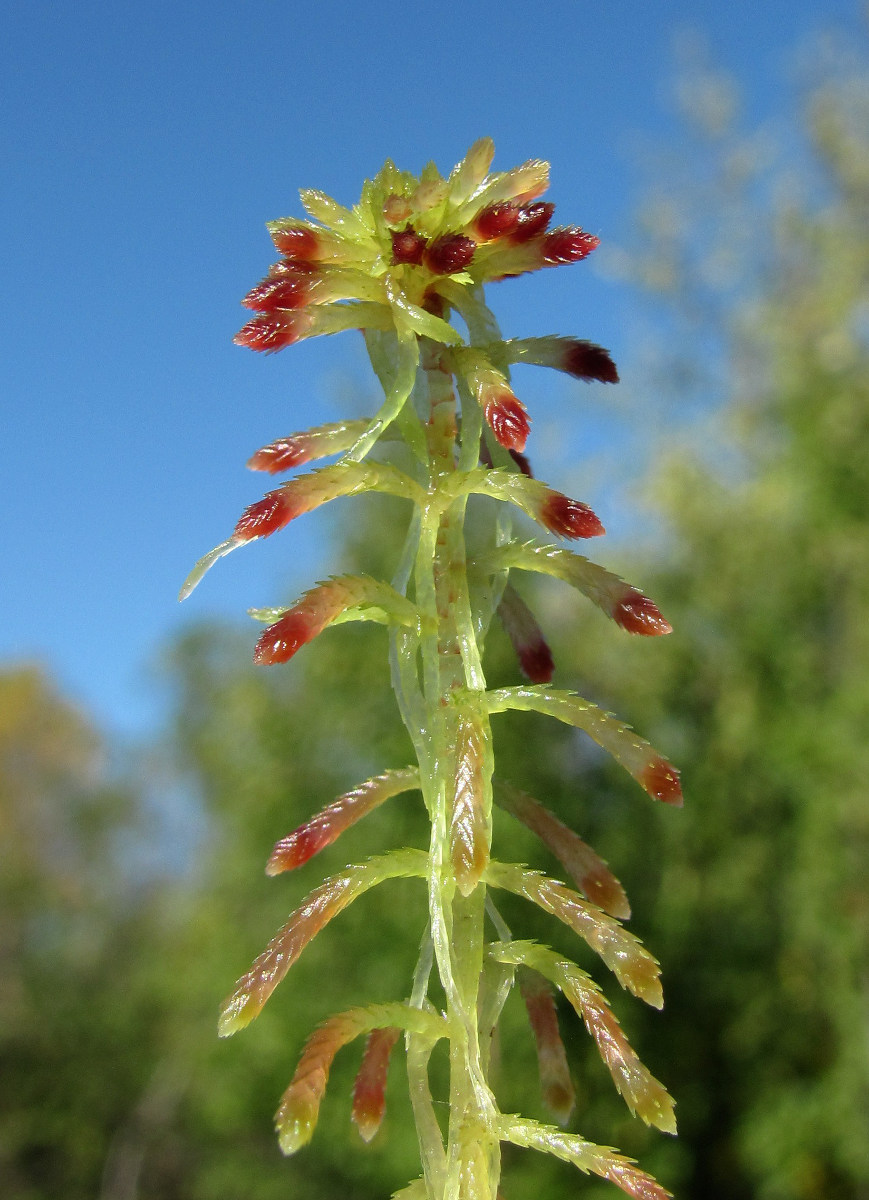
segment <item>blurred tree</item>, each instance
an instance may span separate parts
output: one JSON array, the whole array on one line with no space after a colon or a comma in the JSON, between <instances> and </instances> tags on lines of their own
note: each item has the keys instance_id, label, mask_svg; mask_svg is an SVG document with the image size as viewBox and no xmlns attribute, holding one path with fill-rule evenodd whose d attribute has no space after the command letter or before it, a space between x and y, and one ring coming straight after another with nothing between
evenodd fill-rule
<instances>
[{"instance_id":1,"label":"blurred tree","mask_svg":"<svg viewBox=\"0 0 869 1200\"><path fill-rule=\"evenodd\" d=\"M385 1194L418 1163L404 1104L366 1153L348 1118L355 1063L351 1052L339 1059L318 1151L290 1164L279 1153L270 1120L306 1036L338 998L367 994L373 1001L403 995L415 958L426 905L419 889L397 882L374 920L363 902L336 923L337 937L316 943L247 1037L223 1044L216 1037L217 1005L271 934L320 878L267 880L262 869L272 843L341 791L379 768L401 731L387 686L382 630L337 630L325 655L308 657L308 673L257 671L249 660L252 641L228 630L194 632L172 650L172 670L178 682L177 759L191 790L176 787L182 804L198 809L205 832L192 867L154 829L146 793L169 779L165 763L155 780L142 773L140 793L108 783L104 749L97 734L35 669L0 674L0 832L3 838L0 914L0 1192L11 1200L183 1200L247 1194L278 1200L294 1185L316 1200L343 1190L361 1198ZM373 818L330 857L335 870L351 855L361 858L425 829L412 805L399 803ZM349 657L361 694L350 695L344 670ZM394 928L395 954L382 958L384 932Z\"/></svg>"},{"instance_id":2,"label":"blurred tree","mask_svg":"<svg viewBox=\"0 0 869 1200\"><path fill-rule=\"evenodd\" d=\"M323 853L321 861L292 875L269 880L263 870L273 844L335 797L390 763L403 766L408 752L387 684L385 633L377 627L337 628L289 670L254 668L250 655L259 630L252 626L246 638L227 630L197 630L173 649L171 668L178 683L176 744L180 764L200 799L211 834L175 951L180 995L172 1001L179 1038L196 1047L197 1069L182 1115L188 1148L195 1146L198 1161L176 1192L214 1200L227 1195L285 1196L294 1187L315 1198L345 1191L361 1198L389 1194L418 1163L406 1104L397 1100L379 1139L366 1150L349 1121L350 1099L360 1048L351 1048L337 1059L322 1114L323 1136L298 1159L283 1160L273 1134L273 1115L309 1031L335 1008L348 1007L362 995L374 1002L406 994L424 922L424 894L402 881L351 908L311 945L253 1027L230 1042L217 1042L216 1008L262 947L323 876L407 839L420 845L425 839L416 796L400 797ZM150 1183L141 1195L165 1196ZM395 951L384 959L383 942L391 940Z\"/></svg>"},{"instance_id":3,"label":"blurred tree","mask_svg":"<svg viewBox=\"0 0 869 1200\"><path fill-rule=\"evenodd\" d=\"M665 567L642 579L677 629L663 657L638 648L646 669L625 675L625 657L604 641L594 671L611 682L621 671L625 696L612 696L620 712L626 706L684 768L687 802L683 819L664 821L639 852L614 838L613 861L660 856L660 883L652 944L663 960L667 1015L662 1052L667 1082L679 1099L683 1195L780 1200L855 1200L869 1196L869 802L869 220L869 71L864 54L827 47L826 68L811 86L806 115L816 159L814 175L785 174L757 152L759 137L736 138L723 120L706 127L712 139L686 158L691 175L672 180L672 196L660 196L657 211L670 214L641 271L681 309L675 321L696 361L670 380L717 380L727 403L660 452L652 494L669 523ZM701 366L714 346L713 373Z\"/></svg>"},{"instance_id":4,"label":"blurred tree","mask_svg":"<svg viewBox=\"0 0 869 1200\"><path fill-rule=\"evenodd\" d=\"M124 873L121 839L135 831L137 813L132 792L108 782L103 747L84 717L58 696L43 674L33 667L0 673L0 838L3 844L0 877L0 1168L0 1193L17 1198L93 1196L112 1128L145 1066L134 1040L127 1038L126 965L130 931L137 923Z\"/></svg>"}]
</instances>

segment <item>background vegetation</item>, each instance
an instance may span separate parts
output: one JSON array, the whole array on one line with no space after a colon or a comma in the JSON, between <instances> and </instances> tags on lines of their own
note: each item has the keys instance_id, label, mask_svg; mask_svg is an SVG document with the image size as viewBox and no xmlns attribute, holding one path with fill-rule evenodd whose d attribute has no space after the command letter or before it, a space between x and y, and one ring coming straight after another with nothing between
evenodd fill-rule
<instances>
[{"instance_id":1,"label":"background vegetation","mask_svg":"<svg viewBox=\"0 0 869 1200\"><path fill-rule=\"evenodd\" d=\"M533 739L498 721L499 773L529 786L603 852L628 890L638 932L664 963L665 1014L627 1005L622 1017L639 1051L677 1098L681 1137L675 1142L634 1127L568 1013L562 1014L579 1095L573 1127L634 1154L683 1200L865 1200L869 1195L869 802L869 69L837 49L808 89L804 125L814 157L779 164L758 132L735 134L724 85L707 75L688 80L690 107L704 118L677 169L645 208L647 239L623 259L669 314L655 367L683 431L653 452L643 505L654 521L654 552L613 563L654 597L677 630L666 642L631 642L554 589L541 595L561 682L624 714L683 768L687 807L679 814L646 803L577 736L539 722ZM267 881L261 870L273 842L346 787L407 755L386 683L383 630L335 628L287 669L254 670L249 632L202 628L166 653L176 711L169 755L197 829L193 855L152 854L166 834L152 796L161 788L142 766L123 784L98 736L35 669L0 675L0 1194L13 1200L202 1200L386 1196L414 1172L415 1154L399 1061L392 1068L388 1123L365 1149L347 1120L355 1054L340 1056L313 1145L288 1164L279 1157L270 1118L311 1025L352 998L387 999L405 994L424 917L420 889L404 884L350 909L312 946L253 1028L228 1044L215 1039L216 1003L323 870ZM424 827L412 796L395 799L324 855L326 871L391 844L419 843ZM534 1051L519 1008L509 1008L502 1037L502 1104L533 1111ZM610 1194L605 1185L546 1182L547 1165L515 1155L506 1164L509 1200L585 1186L588 1196ZM496 833L496 852L549 866L507 816ZM341 552L344 570L390 549L358 532ZM515 678L505 641L492 635L490 674L495 686ZM533 936L534 914L518 905L507 912L515 930Z\"/></svg>"}]
</instances>

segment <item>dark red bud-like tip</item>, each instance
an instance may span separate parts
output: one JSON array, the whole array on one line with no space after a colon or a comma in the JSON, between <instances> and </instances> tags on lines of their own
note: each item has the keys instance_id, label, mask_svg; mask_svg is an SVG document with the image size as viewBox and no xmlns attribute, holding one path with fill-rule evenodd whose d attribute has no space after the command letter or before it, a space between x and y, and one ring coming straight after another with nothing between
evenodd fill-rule
<instances>
[{"instance_id":1,"label":"dark red bud-like tip","mask_svg":"<svg viewBox=\"0 0 869 1200\"><path fill-rule=\"evenodd\" d=\"M515 205L509 202L499 202L488 206L479 212L472 223L473 234L481 241L489 241L513 232L516 228L520 218L520 209Z\"/></svg>"},{"instance_id":2,"label":"dark red bud-like tip","mask_svg":"<svg viewBox=\"0 0 869 1200\"><path fill-rule=\"evenodd\" d=\"M524 242L546 230L555 210L555 205L550 202L539 202L524 205L520 208L516 226L511 235L511 241L516 242Z\"/></svg>"},{"instance_id":3,"label":"dark red bud-like tip","mask_svg":"<svg viewBox=\"0 0 869 1200\"><path fill-rule=\"evenodd\" d=\"M246 540L268 536L282 528L296 515L282 490L276 490L250 505L245 509L234 530L234 537Z\"/></svg>"},{"instance_id":4,"label":"dark red bud-like tip","mask_svg":"<svg viewBox=\"0 0 869 1200\"><path fill-rule=\"evenodd\" d=\"M272 233L272 239L279 252L289 259L294 260L316 260L319 256L320 239L315 231L302 227L279 229Z\"/></svg>"},{"instance_id":5,"label":"dark red bud-like tip","mask_svg":"<svg viewBox=\"0 0 869 1200\"><path fill-rule=\"evenodd\" d=\"M599 519L589 506L557 492L552 492L542 507L540 520L553 533L570 538L588 538L602 535L606 532Z\"/></svg>"},{"instance_id":6,"label":"dark red bud-like tip","mask_svg":"<svg viewBox=\"0 0 869 1200\"><path fill-rule=\"evenodd\" d=\"M683 806L683 796L678 771L668 762L662 758L655 758L645 768L640 779L641 786L653 797L665 803L678 807Z\"/></svg>"},{"instance_id":7,"label":"dark red bud-like tip","mask_svg":"<svg viewBox=\"0 0 869 1200\"><path fill-rule=\"evenodd\" d=\"M290 610L263 632L256 645L254 652L254 662L259 665L271 665L288 661L300 648L314 637L319 630L319 624L312 621L310 614Z\"/></svg>"},{"instance_id":8,"label":"dark red bud-like tip","mask_svg":"<svg viewBox=\"0 0 869 1200\"><path fill-rule=\"evenodd\" d=\"M586 381L595 380L606 383L617 383L619 379L617 368L606 349L586 341L570 340L566 348L562 369L577 378Z\"/></svg>"},{"instance_id":9,"label":"dark red bud-like tip","mask_svg":"<svg viewBox=\"0 0 869 1200\"><path fill-rule=\"evenodd\" d=\"M301 866L317 853L327 841L322 830L316 830L308 824L301 827L275 845L266 866L266 874L272 876Z\"/></svg>"},{"instance_id":10,"label":"dark red bud-like tip","mask_svg":"<svg viewBox=\"0 0 869 1200\"><path fill-rule=\"evenodd\" d=\"M310 296L313 279L309 273L291 273L287 272L262 281L247 294L242 301L243 306L261 312L272 312L282 309L294 309L304 307Z\"/></svg>"},{"instance_id":11,"label":"dark red bud-like tip","mask_svg":"<svg viewBox=\"0 0 869 1200\"><path fill-rule=\"evenodd\" d=\"M530 428L530 422L525 407L512 392L503 391L485 405L485 417L499 444L509 450L523 451L526 443Z\"/></svg>"},{"instance_id":12,"label":"dark red bud-like tip","mask_svg":"<svg viewBox=\"0 0 869 1200\"><path fill-rule=\"evenodd\" d=\"M277 441L258 450L248 461L246 465L249 469L276 474L308 461L310 455L308 447L299 440L291 438Z\"/></svg>"},{"instance_id":13,"label":"dark red bud-like tip","mask_svg":"<svg viewBox=\"0 0 869 1200\"><path fill-rule=\"evenodd\" d=\"M672 632L672 627L662 615L654 602L640 592L632 590L613 608L613 618L619 626L629 632L646 636L666 635Z\"/></svg>"},{"instance_id":14,"label":"dark red bud-like tip","mask_svg":"<svg viewBox=\"0 0 869 1200\"><path fill-rule=\"evenodd\" d=\"M541 639L533 644L525 646L519 651L519 661L522 672L531 683L540 684L551 682L554 672L554 662L550 648L544 640Z\"/></svg>"},{"instance_id":15,"label":"dark red bud-like tip","mask_svg":"<svg viewBox=\"0 0 869 1200\"><path fill-rule=\"evenodd\" d=\"M404 230L392 232L393 265L405 263L419 266L422 262L423 254L427 244L427 239L415 231L409 223Z\"/></svg>"},{"instance_id":16,"label":"dark red bud-like tip","mask_svg":"<svg viewBox=\"0 0 869 1200\"><path fill-rule=\"evenodd\" d=\"M424 255L425 265L436 274L446 275L460 272L471 263L477 245L472 239L460 234L446 234L429 244Z\"/></svg>"},{"instance_id":17,"label":"dark red bud-like tip","mask_svg":"<svg viewBox=\"0 0 869 1200\"><path fill-rule=\"evenodd\" d=\"M270 353L278 351L298 340L297 326L279 313L268 313L256 317L246 323L233 339L234 344L246 347L256 351Z\"/></svg>"},{"instance_id":18,"label":"dark red bud-like tip","mask_svg":"<svg viewBox=\"0 0 869 1200\"><path fill-rule=\"evenodd\" d=\"M572 263L584 259L599 245L600 239L594 235L585 232L577 227L566 227L545 235L543 242L543 259L546 264L553 265Z\"/></svg>"},{"instance_id":19,"label":"dark red bud-like tip","mask_svg":"<svg viewBox=\"0 0 869 1200\"><path fill-rule=\"evenodd\" d=\"M353 1087L352 1118L363 1141L370 1142L379 1130L385 1113L387 1074L391 1050L401 1033L396 1027L374 1030L368 1037L361 1065Z\"/></svg>"}]
</instances>

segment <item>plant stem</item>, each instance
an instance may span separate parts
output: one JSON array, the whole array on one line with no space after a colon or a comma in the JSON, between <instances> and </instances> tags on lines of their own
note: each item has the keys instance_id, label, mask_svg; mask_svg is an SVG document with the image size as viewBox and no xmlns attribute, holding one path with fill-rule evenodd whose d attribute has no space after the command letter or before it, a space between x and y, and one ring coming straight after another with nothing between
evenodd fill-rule
<instances>
[{"instance_id":1,"label":"plant stem","mask_svg":"<svg viewBox=\"0 0 869 1200\"><path fill-rule=\"evenodd\" d=\"M499 1143L494 1131L494 1105L481 1059L476 1006L483 963L483 928L486 888L479 881L466 897L460 893L451 856L451 825L458 775L477 766L460 760L465 745L470 756L481 746L482 770L477 771L484 793L490 792L491 751L486 733L469 741L460 735L468 714L479 724L484 707L485 681L473 628L465 562L464 524L466 497L447 502L450 490L444 486L457 470L456 402L451 373L440 366L441 347L424 343L422 377L427 408L428 502L422 513L414 575L416 601L423 623L420 639L425 738L417 727L408 730L420 754L420 770L424 796L432 821L429 873L430 928L435 957L445 994L450 1035L450 1109L445 1176L434 1168L439 1158L431 1147L431 1122L426 1120L420 1138L430 1200L456 1200L464 1196L494 1200L499 1174ZM418 1072L427 1066L418 1047L414 1055L412 1087L419 1099L423 1088ZM476 854L489 858L489 820L485 820L485 845L475 847ZM412 706L404 706L405 719L413 719ZM484 795L477 800L486 809L489 803ZM474 461L478 458L478 444L471 453ZM400 675L408 679L406 664Z\"/></svg>"}]
</instances>

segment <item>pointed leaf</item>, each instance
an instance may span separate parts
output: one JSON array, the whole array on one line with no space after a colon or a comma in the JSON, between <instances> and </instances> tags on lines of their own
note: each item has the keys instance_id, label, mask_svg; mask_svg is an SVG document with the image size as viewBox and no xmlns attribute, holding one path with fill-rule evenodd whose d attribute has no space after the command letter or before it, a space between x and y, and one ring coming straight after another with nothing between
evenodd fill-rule
<instances>
[{"instance_id":1,"label":"pointed leaf","mask_svg":"<svg viewBox=\"0 0 869 1200\"><path fill-rule=\"evenodd\" d=\"M343 452L351 446L371 423L368 418L327 424L278 440L260 449L248 460L247 465L250 469L275 474L316 459Z\"/></svg>"},{"instance_id":2,"label":"pointed leaf","mask_svg":"<svg viewBox=\"0 0 869 1200\"><path fill-rule=\"evenodd\" d=\"M511 363L519 362L545 366L562 371L586 382L594 380L607 383L618 383L617 369L606 349L584 340L551 336L547 337L508 340L502 344L506 360Z\"/></svg>"},{"instance_id":3,"label":"pointed leaf","mask_svg":"<svg viewBox=\"0 0 869 1200\"><path fill-rule=\"evenodd\" d=\"M205 574L219 559L247 542L276 532L297 517L335 498L354 495L368 490L381 492L412 500L421 505L425 502L425 492L408 476L387 464L362 464L345 461L320 469L293 480L247 507L236 525L233 535L212 550L197 562L181 589L180 601L189 596Z\"/></svg>"},{"instance_id":4,"label":"pointed leaf","mask_svg":"<svg viewBox=\"0 0 869 1200\"><path fill-rule=\"evenodd\" d=\"M281 1150L289 1156L311 1139L334 1058L338 1050L361 1034L394 1026L400 1029L408 1029L434 1041L446 1035L447 1029L444 1020L433 1013L404 1004L393 1003L349 1010L330 1018L317 1028L308 1040L292 1080L283 1097L275 1119Z\"/></svg>"},{"instance_id":5,"label":"pointed leaf","mask_svg":"<svg viewBox=\"0 0 869 1200\"><path fill-rule=\"evenodd\" d=\"M539 837L555 856L573 881L588 898L605 912L621 920L630 918L630 907L624 889L601 858L578 835L535 799L509 783L495 781L494 794L496 803L514 816Z\"/></svg>"},{"instance_id":6,"label":"pointed leaf","mask_svg":"<svg viewBox=\"0 0 869 1200\"><path fill-rule=\"evenodd\" d=\"M419 773L417 768L406 768L402 770L392 770L370 779L340 797L275 845L266 867L266 873L273 876L300 866L333 842L348 828L392 796L419 787Z\"/></svg>"},{"instance_id":7,"label":"pointed leaf","mask_svg":"<svg viewBox=\"0 0 869 1200\"><path fill-rule=\"evenodd\" d=\"M599 519L586 504L572 499L542 483L524 475L501 470L488 470L480 468L457 476L452 484L456 494L469 493L483 494L502 501L514 504L552 532L568 538L588 538L602 535L605 531Z\"/></svg>"},{"instance_id":8,"label":"pointed leaf","mask_svg":"<svg viewBox=\"0 0 869 1200\"><path fill-rule=\"evenodd\" d=\"M352 1117L364 1142L370 1142L379 1130L385 1113L385 1098L387 1074L391 1051L401 1032L397 1027L387 1027L372 1031L368 1036L361 1064L355 1080L353 1092Z\"/></svg>"},{"instance_id":9,"label":"pointed leaf","mask_svg":"<svg viewBox=\"0 0 869 1200\"><path fill-rule=\"evenodd\" d=\"M660 966L634 935L601 910L562 883L516 865L491 861L485 875L486 883L524 897L556 917L575 931L597 953L608 968L612 970L621 985L653 1007L660 1008L664 1002L659 980Z\"/></svg>"},{"instance_id":10,"label":"pointed leaf","mask_svg":"<svg viewBox=\"0 0 869 1200\"><path fill-rule=\"evenodd\" d=\"M321 191L314 189L300 189L300 196L303 205L312 218L350 241L371 242L371 231L359 215L346 208Z\"/></svg>"},{"instance_id":11,"label":"pointed leaf","mask_svg":"<svg viewBox=\"0 0 869 1200\"><path fill-rule=\"evenodd\" d=\"M386 584L368 577L354 576L344 576L334 578L311 589L291 608L265 630L258 640L254 654L254 661L259 664L269 665L288 661L300 647L313 639L328 625L352 608L370 606L385 614L391 623L413 627L419 625L419 615L415 605Z\"/></svg>"},{"instance_id":12,"label":"pointed leaf","mask_svg":"<svg viewBox=\"0 0 869 1200\"><path fill-rule=\"evenodd\" d=\"M239 980L233 993L223 1005L219 1023L219 1036L230 1036L245 1026L258 1015L275 988L311 940L323 927L363 893L387 879L401 877L424 877L427 871L427 856L420 851L402 850L371 859L362 864L349 867L331 878L309 895L255 961L249 971Z\"/></svg>"},{"instance_id":13,"label":"pointed leaf","mask_svg":"<svg viewBox=\"0 0 869 1200\"><path fill-rule=\"evenodd\" d=\"M488 557L494 570L516 569L546 574L560 579L579 590L622 628L629 632L649 636L657 636L672 633L672 628L652 601L619 577L587 559L564 548L540 545L533 542L522 544L512 542L497 549Z\"/></svg>"},{"instance_id":14,"label":"pointed leaf","mask_svg":"<svg viewBox=\"0 0 869 1200\"><path fill-rule=\"evenodd\" d=\"M585 972L550 949L531 942L513 942L508 944L492 944L488 949L492 956L500 961L521 964L533 970L560 989L582 1019L594 1040L619 1092L632 1112L640 1116L645 1122L671 1134L676 1132L673 1100L659 1081L655 1079L642 1063L628 1042L599 987Z\"/></svg>"},{"instance_id":15,"label":"pointed leaf","mask_svg":"<svg viewBox=\"0 0 869 1200\"><path fill-rule=\"evenodd\" d=\"M509 583L505 587L497 610L497 614L517 655L522 672L530 682L538 684L551 682L554 671L554 664L551 651L533 614L524 601Z\"/></svg>"},{"instance_id":16,"label":"pointed leaf","mask_svg":"<svg viewBox=\"0 0 869 1200\"><path fill-rule=\"evenodd\" d=\"M392 1194L391 1200L426 1200L427 1194L426 1182L424 1178L419 1178Z\"/></svg>"},{"instance_id":17,"label":"pointed leaf","mask_svg":"<svg viewBox=\"0 0 869 1200\"><path fill-rule=\"evenodd\" d=\"M494 316L486 304L482 287L465 285L452 277L441 277L434 281L429 290L440 296L459 313L467 326L472 343L496 343L500 336L500 332Z\"/></svg>"},{"instance_id":18,"label":"pointed leaf","mask_svg":"<svg viewBox=\"0 0 869 1200\"><path fill-rule=\"evenodd\" d=\"M541 160L530 160L513 169L491 175L482 187L475 190L463 204L459 205L451 215L451 222L456 227L467 223L483 208L502 201L515 200L521 203L536 198L547 189L549 181L549 164Z\"/></svg>"},{"instance_id":19,"label":"pointed leaf","mask_svg":"<svg viewBox=\"0 0 869 1200\"><path fill-rule=\"evenodd\" d=\"M582 729L636 779L648 794L666 803L681 806L683 799L677 770L629 727L591 703L573 693L540 687L503 688L489 693L489 712L496 713L511 709L540 712Z\"/></svg>"},{"instance_id":20,"label":"pointed leaf","mask_svg":"<svg viewBox=\"0 0 869 1200\"><path fill-rule=\"evenodd\" d=\"M568 1122L575 1103L575 1093L571 1079L564 1045L559 1029L553 989L543 976L528 967L520 972L520 988L536 1043L542 1097L547 1107L561 1126Z\"/></svg>"},{"instance_id":21,"label":"pointed leaf","mask_svg":"<svg viewBox=\"0 0 869 1200\"><path fill-rule=\"evenodd\" d=\"M477 1022L480 1046L480 1061L484 1072L489 1075L490 1063L495 1047L495 1034L506 1002L515 985L516 967L511 964L504 964L487 955L484 960L477 995ZM491 915L492 910L491 897L487 896L487 912Z\"/></svg>"},{"instance_id":22,"label":"pointed leaf","mask_svg":"<svg viewBox=\"0 0 869 1200\"><path fill-rule=\"evenodd\" d=\"M455 781L450 818L450 853L457 884L462 895L467 896L476 887L488 862L491 833L491 794L488 776L490 772L487 731L483 724L464 712L459 718L454 734L455 742Z\"/></svg>"},{"instance_id":23,"label":"pointed leaf","mask_svg":"<svg viewBox=\"0 0 869 1200\"><path fill-rule=\"evenodd\" d=\"M477 140L469 149L464 158L454 167L449 179L449 201L452 208L457 208L476 192L486 177L494 157L495 149L493 140L489 137L484 137Z\"/></svg>"},{"instance_id":24,"label":"pointed leaf","mask_svg":"<svg viewBox=\"0 0 869 1200\"><path fill-rule=\"evenodd\" d=\"M461 336L455 328L446 321L410 301L404 290L389 276L386 282L386 297L392 308L396 327L443 344L450 345L461 342Z\"/></svg>"},{"instance_id":25,"label":"pointed leaf","mask_svg":"<svg viewBox=\"0 0 869 1200\"><path fill-rule=\"evenodd\" d=\"M615 1184L635 1200L672 1200L671 1195L651 1177L637 1167L634 1162L611 1149L588 1142L578 1136L567 1134L557 1128L529 1120L512 1117L502 1117L497 1121L500 1139L521 1147L534 1149L554 1156L577 1167L585 1173L592 1173Z\"/></svg>"}]
</instances>

